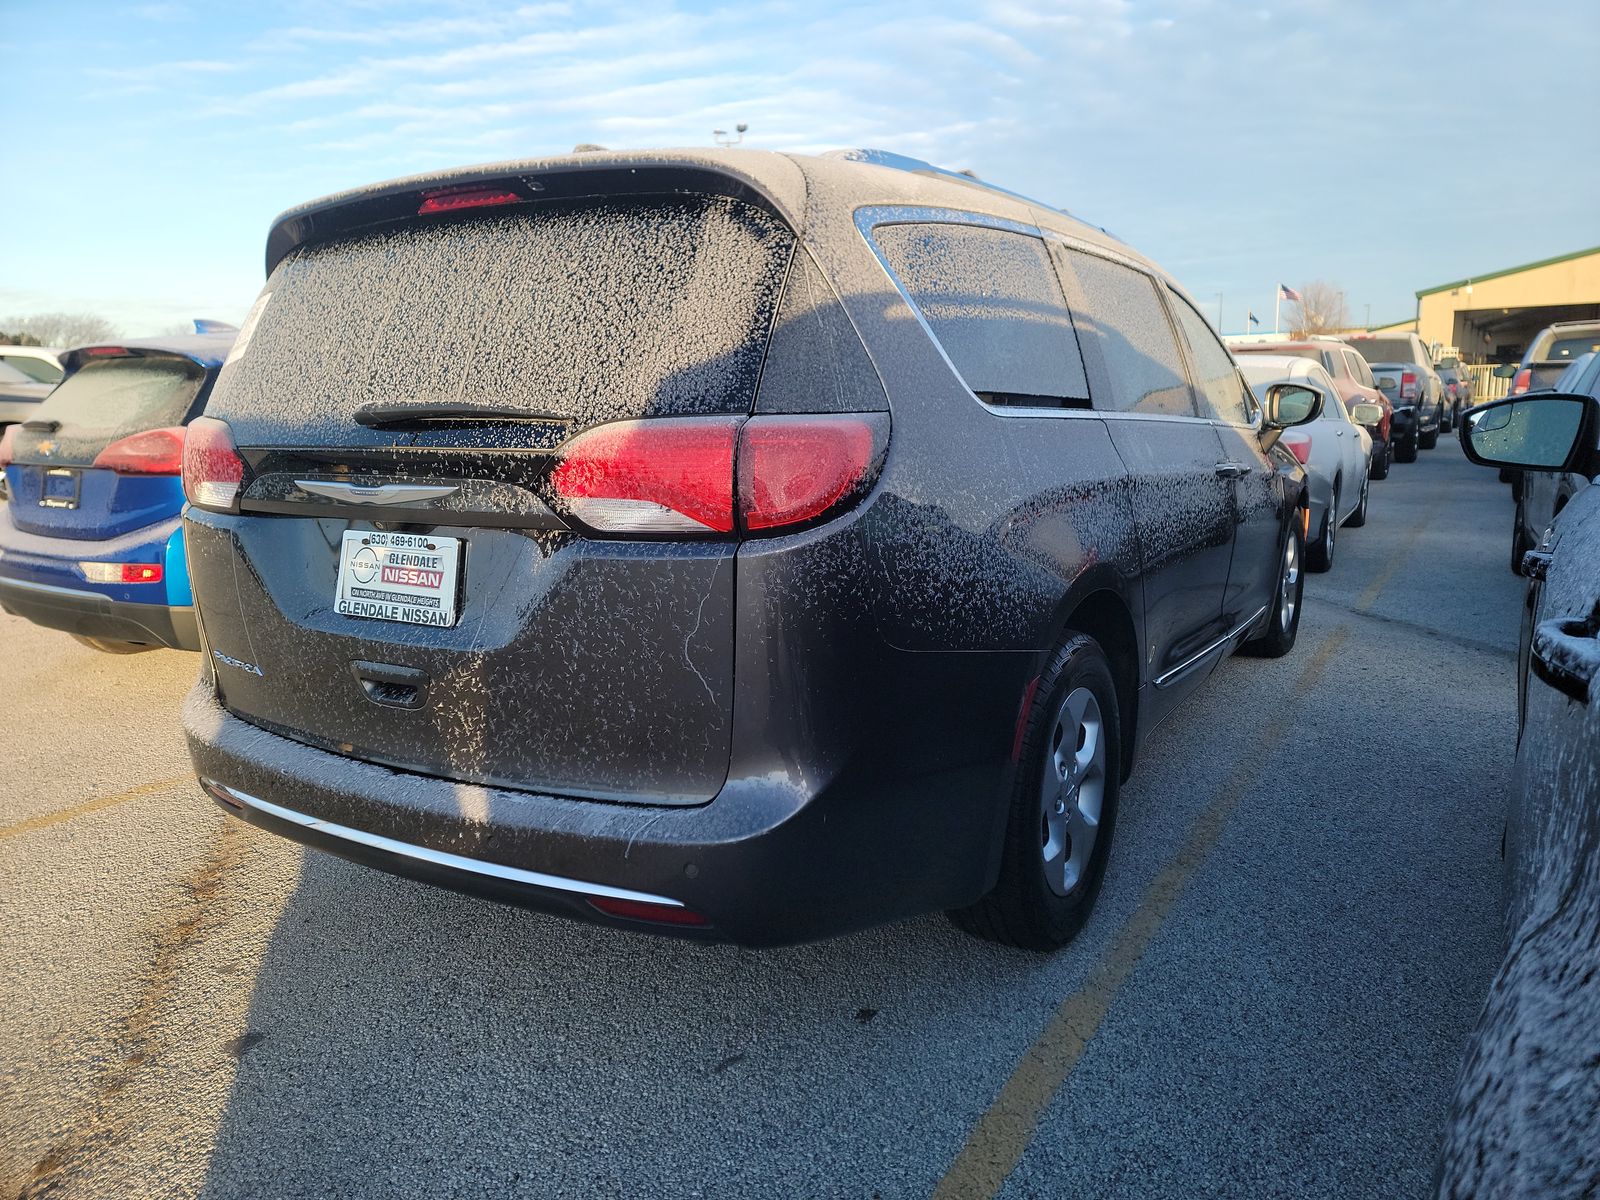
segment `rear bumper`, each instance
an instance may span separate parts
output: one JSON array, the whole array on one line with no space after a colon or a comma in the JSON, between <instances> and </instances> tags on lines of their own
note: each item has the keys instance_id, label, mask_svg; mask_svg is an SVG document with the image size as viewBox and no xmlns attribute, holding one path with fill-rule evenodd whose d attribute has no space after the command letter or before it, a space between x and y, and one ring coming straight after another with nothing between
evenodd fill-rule
<instances>
[{"instance_id":1,"label":"rear bumper","mask_svg":"<svg viewBox=\"0 0 1600 1200\"><path fill-rule=\"evenodd\" d=\"M28 581L0 578L0 608L44 627L57 629L82 636L155 645L196 652L200 646L194 607L117 601L98 593Z\"/></svg>"},{"instance_id":2,"label":"rear bumper","mask_svg":"<svg viewBox=\"0 0 1600 1200\"><path fill-rule=\"evenodd\" d=\"M991 854L1005 809L981 799L1004 794L1004 764L868 787L837 777L808 790L792 780L749 778L730 783L716 799L693 808L622 804L501 789L398 771L313 747L239 719L219 704L211 680L203 676L184 702L183 720L193 762L207 792L235 816L294 840L382 870L519 906L621 928L752 946L791 944L974 901L992 884ZM689 909L705 918L700 926L622 919L595 908L592 899L616 893Z\"/></svg>"}]
</instances>

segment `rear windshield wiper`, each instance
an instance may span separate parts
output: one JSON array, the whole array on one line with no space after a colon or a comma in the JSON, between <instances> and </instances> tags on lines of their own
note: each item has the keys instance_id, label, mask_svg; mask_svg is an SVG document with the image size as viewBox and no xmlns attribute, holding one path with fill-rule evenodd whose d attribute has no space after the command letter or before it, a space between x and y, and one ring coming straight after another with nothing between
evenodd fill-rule
<instances>
[{"instance_id":1,"label":"rear windshield wiper","mask_svg":"<svg viewBox=\"0 0 1600 1200\"><path fill-rule=\"evenodd\" d=\"M60 427L60 421L51 419L36 418L22 422L21 427L24 431L48 433L57 431Z\"/></svg>"},{"instance_id":2,"label":"rear windshield wiper","mask_svg":"<svg viewBox=\"0 0 1600 1200\"><path fill-rule=\"evenodd\" d=\"M357 423L370 427L382 427L439 423L504 422L546 422L571 423L571 416L505 405L476 404L467 402L426 402L422 403L376 403L363 406L352 415Z\"/></svg>"}]
</instances>

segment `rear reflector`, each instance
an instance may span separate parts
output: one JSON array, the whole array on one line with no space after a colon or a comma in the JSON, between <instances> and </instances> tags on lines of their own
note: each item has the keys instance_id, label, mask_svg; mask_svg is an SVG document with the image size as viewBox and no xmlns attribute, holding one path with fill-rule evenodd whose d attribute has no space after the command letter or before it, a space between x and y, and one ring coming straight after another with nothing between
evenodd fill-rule
<instances>
[{"instance_id":1,"label":"rear reflector","mask_svg":"<svg viewBox=\"0 0 1600 1200\"><path fill-rule=\"evenodd\" d=\"M163 566L158 563L115 563L86 561L77 563L80 572L87 581L104 584L125 583L154 583L163 580Z\"/></svg>"},{"instance_id":2,"label":"rear reflector","mask_svg":"<svg viewBox=\"0 0 1600 1200\"><path fill-rule=\"evenodd\" d=\"M493 187L473 187L467 188L442 189L423 193L423 201L418 210L418 216L475 208L521 203L525 198L514 191Z\"/></svg>"},{"instance_id":3,"label":"rear reflector","mask_svg":"<svg viewBox=\"0 0 1600 1200\"><path fill-rule=\"evenodd\" d=\"M221 420L203 416L195 419L187 427L182 464L183 489L190 503L199 507L221 511L232 511L236 503L244 472L244 465L236 450L229 427Z\"/></svg>"},{"instance_id":4,"label":"rear reflector","mask_svg":"<svg viewBox=\"0 0 1600 1200\"><path fill-rule=\"evenodd\" d=\"M551 485L564 510L596 532L616 534L700 534L763 533L792 528L832 515L864 493L876 478L889 437L888 413L844 415L688 418L626 421L596 427L572 439L561 450L562 461L551 474Z\"/></svg>"},{"instance_id":5,"label":"rear reflector","mask_svg":"<svg viewBox=\"0 0 1600 1200\"><path fill-rule=\"evenodd\" d=\"M1312 442L1311 435L1302 432L1284 433L1281 439L1282 443L1302 465L1308 463L1311 451Z\"/></svg>"},{"instance_id":6,"label":"rear reflector","mask_svg":"<svg viewBox=\"0 0 1600 1200\"><path fill-rule=\"evenodd\" d=\"M182 468L185 433L181 426L152 430L128 436L106 446L93 461L93 468L113 470L120 474L137 475L179 475Z\"/></svg>"},{"instance_id":7,"label":"rear reflector","mask_svg":"<svg viewBox=\"0 0 1600 1200\"><path fill-rule=\"evenodd\" d=\"M695 911L684 907L609 897L589 897L589 903L599 911L607 915L625 919L686 926L704 926L708 924L707 918Z\"/></svg>"}]
</instances>

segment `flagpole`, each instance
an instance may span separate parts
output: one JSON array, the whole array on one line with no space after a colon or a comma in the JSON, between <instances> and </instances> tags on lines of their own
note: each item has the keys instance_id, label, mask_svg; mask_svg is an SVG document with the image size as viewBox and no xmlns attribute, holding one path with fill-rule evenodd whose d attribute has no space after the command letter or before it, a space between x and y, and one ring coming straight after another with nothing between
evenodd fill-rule
<instances>
[{"instance_id":1,"label":"flagpole","mask_svg":"<svg viewBox=\"0 0 1600 1200\"><path fill-rule=\"evenodd\" d=\"M1274 332L1276 336L1280 331L1280 320L1281 296L1281 284L1276 293L1275 300L1275 313Z\"/></svg>"}]
</instances>

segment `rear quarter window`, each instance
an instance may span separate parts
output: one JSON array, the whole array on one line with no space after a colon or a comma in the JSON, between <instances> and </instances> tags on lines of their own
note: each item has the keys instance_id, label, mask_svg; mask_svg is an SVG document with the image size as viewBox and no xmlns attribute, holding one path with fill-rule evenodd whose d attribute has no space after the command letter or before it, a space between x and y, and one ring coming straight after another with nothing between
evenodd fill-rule
<instances>
[{"instance_id":1,"label":"rear quarter window","mask_svg":"<svg viewBox=\"0 0 1600 1200\"><path fill-rule=\"evenodd\" d=\"M1097 395L1095 407L1112 411L1192 417L1196 414L1174 331L1151 278L1140 272L1095 255L1069 250L1065 254L1085 296L1085 308L1077 314L1079 332L1100 354L1109 382L1109 395Z\"/></svg>"},{"instance_id":2,"label":"rear quarter window","mask_svg":"<svg viewBox=\"0 0 1600 1200\"><path fill-rule=\"evenodd\" d=\"M959 224L899 224L877 226L872 236L888 264L969 389L990 403L1034 407L1088 407L1089 389L1072 317L1063 298L1046 245L1039 238L1014 232Z\"/></svg>"}]
</instances>

